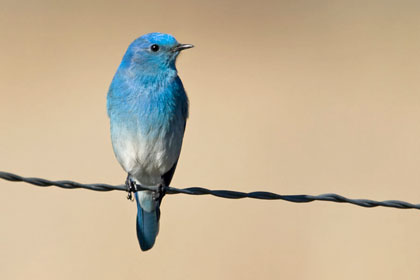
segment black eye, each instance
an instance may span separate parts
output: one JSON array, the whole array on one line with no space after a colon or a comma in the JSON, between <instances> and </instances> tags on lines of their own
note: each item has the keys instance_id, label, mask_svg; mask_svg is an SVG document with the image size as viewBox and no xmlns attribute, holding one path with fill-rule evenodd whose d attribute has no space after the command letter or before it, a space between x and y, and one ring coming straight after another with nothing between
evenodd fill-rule
<instances>
[{"instance_id":1,"label":"black eye","mask_svg":"<svg viewBox=\"0 0 420 280\"><path fill-rule=\"evenodd\" d=\"M154 45L151 45L150 49L154 52L156 52L160 49L158 45L156 44L152 44Z\"/></svg>"}]
</instances>

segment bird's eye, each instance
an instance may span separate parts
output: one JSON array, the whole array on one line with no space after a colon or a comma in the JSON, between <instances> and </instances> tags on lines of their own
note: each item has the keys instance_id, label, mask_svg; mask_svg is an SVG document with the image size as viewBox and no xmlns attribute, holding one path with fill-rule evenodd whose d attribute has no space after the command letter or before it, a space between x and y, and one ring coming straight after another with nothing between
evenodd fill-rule
<instances>
[{"instance_id":1,"label":"bird's eye","mask_svg":"<svg viewBox=\"0 0 420 280\"><path fill-rule=\"evenodd\" d=\"M152 44L154 45L150 45L152 46L150 47L151 51L155 52L159 51L160 47L156 44Z\"/></svg>"}]
</instances>

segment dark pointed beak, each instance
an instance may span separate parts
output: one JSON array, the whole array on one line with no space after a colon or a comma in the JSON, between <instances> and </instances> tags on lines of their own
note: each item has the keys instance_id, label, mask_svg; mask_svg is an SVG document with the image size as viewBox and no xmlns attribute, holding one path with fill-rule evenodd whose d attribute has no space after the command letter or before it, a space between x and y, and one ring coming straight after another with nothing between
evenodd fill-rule
<instances>
[{"instance_id":1,"label":"dark pointed beak","mask_svg":"<svg viewBox=\"0 0 420 280\"><path fill-rule=\"evenodd\" d=\"M191 44L178 44L178 45L172 48L173 53L174 52L177 52L187 49L195 47Z\"/></svg>"}]
</instances>

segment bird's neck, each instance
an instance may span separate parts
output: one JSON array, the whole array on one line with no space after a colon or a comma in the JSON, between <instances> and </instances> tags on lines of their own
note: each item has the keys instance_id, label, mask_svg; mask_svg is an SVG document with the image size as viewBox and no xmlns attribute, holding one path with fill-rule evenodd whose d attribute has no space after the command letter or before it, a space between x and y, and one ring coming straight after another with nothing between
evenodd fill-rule
<instances>
[{"instance_id":1,"label":"bird's neck","mask_svg":"<svg viewBox=\"0 0 420 280\"><path fill-rule=\"evenodd\" d=\"M119 70L122 70L128 74L138 77L160 77L171 76L176 75L177 71L176 68L175 63L151 63L146 61L142 63L122 63L119 68Z\"/></svg>"},{"instance_id":2,"label":"bird's neck","mask_svg":"<svg viewBox=\"0 0 420 280\"><path fill-rule=\"evenodd\" d=\"M161 71L143 71L139 71L136 69L129 69L124 69L124 75L130 82L134 83L136 87L142 88L146 88L150 89L158 87L164 87L168 84L172 82L177 76L177 72L176 68L168 68Z\"/></svg>"}]
</instances>

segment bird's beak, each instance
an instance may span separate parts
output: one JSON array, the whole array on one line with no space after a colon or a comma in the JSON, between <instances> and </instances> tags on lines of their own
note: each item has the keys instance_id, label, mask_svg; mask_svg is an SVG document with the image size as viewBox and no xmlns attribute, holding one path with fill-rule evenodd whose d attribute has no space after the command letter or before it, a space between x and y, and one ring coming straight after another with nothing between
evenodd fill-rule
<instances>
[{"instance_id":1,"label":"bird's beak","mask_svg":"<svg viewBox=\"0 0 420 280\"><path fill-rule=\"evenodd\" d=\"M172 48L173 53L174 52L177 52L187 49L195 47L191 44L178 44L178 45Z\"/></svg>"}]
</instances>

